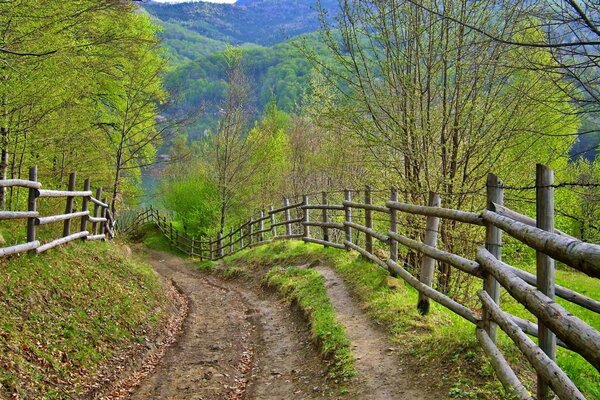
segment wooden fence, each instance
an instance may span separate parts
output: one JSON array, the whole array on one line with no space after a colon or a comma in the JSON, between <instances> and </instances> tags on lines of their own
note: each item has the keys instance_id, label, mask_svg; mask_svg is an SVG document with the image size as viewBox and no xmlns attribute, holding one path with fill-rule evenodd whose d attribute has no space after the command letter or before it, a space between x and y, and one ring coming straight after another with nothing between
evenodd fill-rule
<instances>
[{"instance_id":1,"label":"wooden fence","mask_svg":"<svg viewBox=\"0 0 600 400\"><path fill-rule=\"evenodd\" d=\"M554 228L553 170L538 164L536 180L536 218L531 218L503 206L503 184L495 175L489 175L487 183L487 209L478 213L442 208L440 196L431 193L428 205L415 205L398 201L398 190L391 189L388 201L380 205L373 204L370 189L365 190L364 202L353 201L351 191L346 191L342 204L329 204L327 194L323 193L319 204L309 204L309 196L304 196L302 201L292 204L286 199L282 207L258 213L236 229L211 240L194 238L180 232L156 209L146 209L128 227L148 222L156 223L173 245L184 253L205 260L217 260L253 245L276 239L297 239L330 247L355 251L399 277L420 292L418 307L423 314L428 312L431 299L475 325L477 338L502 383L516 398L530 400L531 396L496 345L497 329L504 331L534 368L538 377L537 399L549 399L552 391L562 400L585 399L580 391L555 361L557 345L579 354L600 372L600 333L553 301L556 296L600 314L600 302L570 289L556 285L554 281L554 259L594 278L600 278L600 246L582 242ZM433 288L435 261L449 265L482 281L478 293L482 311L477 311ZM485 230L485 245L479 248L474 261L440 249L437 244L441 219L477 226ZM532 274L502 262L502 234L507 234L536 251L537 273ZM500 294L503 288L537 318L537 324L509 314L501 309ZM425 233L411 237L399 233L398 222L400 213L426 217ZM399 245L421 254L420 270L413 276L405 263L399 261ZM375 215L383 215L387 223L387 231L376 230L373 223ZM374 250L376 240L390 251L384 255ZM364 223L358 223L353 217L354 212L362 213ZM538 337L538 344L530 338ZM356 240L361 235L365 240Z\"/></svg>"},{"instance_id":2,"label":"wooden fence","mask_svg":"<svg viewBox=\"0 0 600 400\"><path fill-rule=\"evenodd\" d=\"M0 220L26 220L25 228L26 242L8 247L0 248L0 257L26 252L33 252L38 254L58 246L78 239L90 241L110 239L114 238L114 219L106 200L100 200L103 191L99 187L93 197L89 179L85 180L82 191L76 191L76 173L70 174L69 183L67 190L52 190L42 189L42 185L37 179L37 167L32 167L29 172L29 180L14 179L0 180L0 188L23 188L28 189L28 207L26 211L0 211ZM65 213L59 215L41 216L38 211L38 200L49 198L65 198ZM55 223L63 223L62 236L42 244L37 238L37 227ZM81 198L81 211L74 210L75 200ZM80 219L79 228L75 233L72 222L76 219ZM92 224L88 231L88 223Z\"/></svg>"}]
</instances>

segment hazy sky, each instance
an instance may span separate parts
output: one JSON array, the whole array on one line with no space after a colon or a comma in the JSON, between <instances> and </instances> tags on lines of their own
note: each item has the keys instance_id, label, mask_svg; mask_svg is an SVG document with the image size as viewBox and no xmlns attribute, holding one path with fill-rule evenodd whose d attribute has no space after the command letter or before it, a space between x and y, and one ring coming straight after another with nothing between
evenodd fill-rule
<instances>
[{"instance_id":1,"label":"hazy sky","mask_svg":"<svg viewBox=\"0 0 600 400\"><path fill-rule=\"evenodd\" d=\"M237 1L235 0L154 0L154 1L162 3L173 3L192 2L203 1L217 3L234 3Z\"/></svg>"}]
</instances>

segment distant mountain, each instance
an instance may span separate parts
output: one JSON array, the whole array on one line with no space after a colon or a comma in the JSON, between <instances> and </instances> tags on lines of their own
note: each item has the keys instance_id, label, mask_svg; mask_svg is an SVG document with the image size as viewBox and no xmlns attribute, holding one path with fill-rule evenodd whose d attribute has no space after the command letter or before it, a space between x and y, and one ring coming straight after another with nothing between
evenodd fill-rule
<instances>
[{"instance_id":1,"label":"distant mountain","mask_svg":"<svg viewBox=\"0 0 600 400\"><path fill-rule=\"evenodd\" d=\"M285 41L290 38L317 30L320 26L317 0L240 0L234 4L221 4L201 2L180 3L176 4L150 2L142 5L148 12L164 23L173 24L213 40L235 44L252 43L264 46L270 46ZM321 5L327 12L329 19L334 16L338 7L338 0L321 0Z\"/></svg>"}]
</instances>

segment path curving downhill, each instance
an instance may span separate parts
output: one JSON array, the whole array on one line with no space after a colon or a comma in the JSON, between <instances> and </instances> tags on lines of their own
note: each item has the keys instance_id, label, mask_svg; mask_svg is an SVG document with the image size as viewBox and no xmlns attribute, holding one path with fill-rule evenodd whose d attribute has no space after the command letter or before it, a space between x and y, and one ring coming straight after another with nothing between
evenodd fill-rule
<instances>
[{"instance_id":1,"label":"path curving downhill","mask_svg":"<svg viewBox=\"0 0 600 400\"><path fill-rule=\"evenodd\" d=\"M310 340L306 325L287 307L268 294L262 294L232 282L224 282L193 270L193 265L176 256L144 248L143 256L164 279L170 280L189 298L189 315L184 325L183 332L176 343L169 349L153 374L144 380L130 398L136 400L208 400L241 399L280 400L289 399L326 399L332 391L326 378L325 367Z\"/></svg>"}]
</instances>

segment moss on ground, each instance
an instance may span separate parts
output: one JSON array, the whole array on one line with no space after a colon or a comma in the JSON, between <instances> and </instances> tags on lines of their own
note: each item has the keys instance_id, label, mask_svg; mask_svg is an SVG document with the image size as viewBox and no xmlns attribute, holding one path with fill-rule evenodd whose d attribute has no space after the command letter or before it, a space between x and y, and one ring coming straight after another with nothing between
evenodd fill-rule
<instances>
[{"instance_id":1,"label":"moss on ground","mask_svg":"<svg viewBox=\"0 0 600 400\"><path fill-rule=\"evenodd\" d=\"M113 356L134 343L142 343L148 334L159 326L166 314L166 301L159 279L150 266L134 260L123 246L107 243L73 243L40 256L25 255L1 261L0 266L0 336L0 398L45 399L66 399L79 398L85 391L90 378Z\"/></svg>"}]
</instances>

